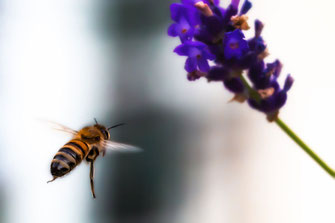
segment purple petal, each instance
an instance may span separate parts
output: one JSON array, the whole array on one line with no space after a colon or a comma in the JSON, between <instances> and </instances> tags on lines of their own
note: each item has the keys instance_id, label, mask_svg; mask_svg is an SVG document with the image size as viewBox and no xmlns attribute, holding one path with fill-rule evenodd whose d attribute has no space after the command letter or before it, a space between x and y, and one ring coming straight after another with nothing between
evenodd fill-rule
<instances>
[{"instance_id":1,"label":"purple petal","mask_svg":"<svg viewBox=\"0 0 335 223\"><path fill-rule=\"evenodd\" d=\"M281 72L283 66L281 62L278 60L275 61L276 65L275 67L274 74L273 75L278 78Z\"/></svg>"},{"instance_id":2,"label":"purple petal","mask_svg":"<svg viewBox=\"0 0 335 223\"><path fill-rule=\"evenodd\" d=\"M199 24L200 20L199 15L200 17L200 14L197 9L193 6L191 6L188 4L182 4L174 3L170 5L171 19L177 23L180 23L180 20L183 18L193 27Z\"/></svg>"},{"instance_id":3,"label":"purple petal","mask_svg":"<svg viewBox=\"0 0 335 223\"><path fill-rule=\"evenodd\" d=\"M207 60L212 60L216 59L216 56L211 53L208 49L204 49L202 54L204 58L209 59Z\"/></svg>"},{"instance_id":4,"label":"purple petal","mask_svg":"<svg viewBox=\"0 0 335 223\"><path fill-rule=\"evenodd\" d=\"M192 27L194 27L200 24L200 12L194 7L188 7L187 12L187 19L189 23Z\"/></svg>"},{"instance_id":5,"label":"purple petal","mask_svg":"<svg viewBox=\"0 0 335 223\"><path fill-rule=\"evenodd\" d=\"M181 4L175 3L174 3L170 5L171 19L178 23L181 17L186 17L187 15L187 7Z\"/></svg>"},{"instance_id":6,"label":"purple petal","mask_svg":"<svg viewBox=\"0 0 335 223\"><path fill-rule=\"evenodd\" d=\"M238 8L240 0L232 0L231 3L231 4L236 10Z\"/></svg>"},{"instance_id":7,"label":"purple petal","mask_svg":"<svg viewBox=\"0 0 335 223\"><path fill-rule=\"evenodd\" d=\"M207 77L208 80L213 81L221 81L225 79L229 76L230 72L230 70L225 68L226 67L213 66L215 67L211 67L211 68L206 77Z\"/></svg>"},{"instance_id":8,"label":"purple petal","mask_svg":"<svg viewBox=\"0 0 335 223\"><path fill-rule=\"evenodd\" d=\"M230 31L230 35L236 38L245 38L245 36L243 32L239 29L237 29L235 30L231 32Z\"/></svg>"},{"instance_id":9,"label":"purple petal","mask_svg":"<svg viewBox=\"0 0 335 223\"><path fill-rule=\"evenodd\" d=\"M178 29L179 25L175 23L173 24L171 24L168 29L168 35L174 37L178 36Z\"/></svg>"},{"instance_id":10,"label":"purple petal","mask_svg":"<svg viewBox=\"0 0 335 223\"><path fill-rule=\"evenodd\" d=\"M232 78L228 80L225 80L224 82L224 86L229 90L235 93L242 93L244 91L244 87L243 83L240 78L234 77L236 78Z\"/></svg>"},{"instance_id":11,"label":"purple petal","mask_svg":"<svg viewBox=\"0 0 335 223\"><path fill-rule=\"evenodd\" d=\"M207 59L201 58L197 60L197 61L199 68L200 71L205 72L207 73L210 69L210 67L208 63Z\"/></svg>"},{"instance_id":12,"label":"purple petal","mask_svg":"<svg viewBox=\"0 0 335 223\"><path fill-rule=\"evenodd\" d=\"M266 43L265 45L263 38L261 36L257 36L253 38L248 41L249 46L251 50L255 52L257 55L263 52L266 48Z\"/></svg>"},{"instance_id":13,"label":"purple petal","mask_svg":"<svg viewBox=\"0 0 335 223\"><path fill-rule=\"evenodd\" d=\"M224 44L224 50L225 58L228 59L235 58L239 59L248 52L249 48L248 43L245 39L244 41L244 35L241 30L237 29L234 31L225 33Z\"/></svg>"},{"instance_id":14,"label":"purple petal","mask_svg":"<svg viewBox=\"0 0 335 223\"><path fill-rule=\"evenodd\" d=\"M255 36L258 37L260 36L263 29L264 25L260 20L256 20L255 23Z\"/></svg>"},{"instance_id":15,"label":"purple petal","mask_svg":"<svg viewBox=\"0 0 335 223\"><path fill-rule=\"evenodd\" d=\"M278 110L285 104L287 99L287 95L286 92L282 91L275 95L275 97L273 99L273 106L272 110L270 109L268 110L273 111Z\"/></svg>"},{"instance_id":16,"label":"purple petal","mask_svg":"<svg viewBox=\"0 0 335 223\"><path fill-rule=\"evenodd\" d=\"M264 73L268 75L272 75L274 79L277 79L279 76L282 69L282 65L278 59L276 60L272 63L267 63L266 66L266 70L265 68Z\"/></svg>"},{"instance_id":17,"label":"purple petal","mask_svg":"<svg viewBox=\"0 0 335 223\"><path fill-rule=\"evenodd\" d=\"M230 4L226 9L224 14L223 15L222 22L225 23L225 24L230 22L232 16L236 15L238 11L237 7L236 7L232 4Z\"/></svg>"},{"instance_id":18,"label":"purple petal","mask_svg":"<svg viewBox=\"0 0 335 223\"><path fill-rule=\"evenodd\" d=\"M249 0L245 0L245 1L242 6L240 14L243 15L241 14L245 14L251 9L252 5L252 4Z\"/></svg>"},{"instance_id":19,"label":"purple petal","mask_svg":"<svg viewBox=\"0 0 335 223\"><path fill-rule=\"evenodd\" d=\"M184 42L188 40L192 39L194 33L194 29L190 26L190 24L186 19L185 17L181 17L178 24L178 31L177 29L178 35L179 35L182 42Z\"/></svg>"},{"instance_id":20,"label":"purple petal","mask_svg":"<svg viewBox=\"0 0 335 223\"><path fill-rule=\"evenodd\" d=\"M192 6L197 2L200 0L196 1L198 0L181 0L182 4L188 5L192 5Z\"/></svg>"},{"instance_id":21,"label":"purple petal","mask_svg":"<svg viewBox=\"0 0 335 223\"><path fill-rule=\"evenodd\" d=\"M202 50L207 47L207 45L199 41L189 41L187 44L190 46L198 48L200 50Z\"/></svg>"},{"instance_id":22,"label":"purple petal","mask_svg":"<svg viewBox=\"0 0 335 223\"><path fill-rule=\"evenodd\" d=\"M188 56L188 53L191 47L188 45L184 43L182 44L181 44L174 49L175 50L173 51L179 55L184 56Z\"/></svg>"},{"instance_id":23,"label":"purple petal","mask_svg":"<svg viewBox=\"0 0 335 223\"><path fill-rule=\"evenodd\" d=\"M196 59L197 58L194 58L188 57L185 64L185 69L187 72L191 72L196 71L197 66Z\"/></svg>"},{"instance_id":24,"label":"purple petal","mask_svg":"<svg viewBox=\"0 0 335 223\"><path fill-rule=\"evenodd\" d=\"M291 76L292 75L288 75L285 81L284 88L283 90L286 92L289 91L293 84L294 80Z\"/></svg>"}]
</instances>

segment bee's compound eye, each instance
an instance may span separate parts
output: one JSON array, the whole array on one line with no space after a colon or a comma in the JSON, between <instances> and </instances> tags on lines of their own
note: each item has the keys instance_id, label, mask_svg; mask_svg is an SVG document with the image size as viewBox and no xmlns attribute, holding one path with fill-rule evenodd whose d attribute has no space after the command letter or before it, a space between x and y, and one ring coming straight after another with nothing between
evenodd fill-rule
<instances>
[{"instance_id":1,"label":"bee's compound eye","mask_svg":"<svg viewBox=\"0 0 335 223\"><path fill-rule=\"evenodd\" d=\"M109 135L107 131L103 129L100 131L103 133L105 141L106 140L108 140L109 136L107 135Z\"/></svg>"}]
</instances>

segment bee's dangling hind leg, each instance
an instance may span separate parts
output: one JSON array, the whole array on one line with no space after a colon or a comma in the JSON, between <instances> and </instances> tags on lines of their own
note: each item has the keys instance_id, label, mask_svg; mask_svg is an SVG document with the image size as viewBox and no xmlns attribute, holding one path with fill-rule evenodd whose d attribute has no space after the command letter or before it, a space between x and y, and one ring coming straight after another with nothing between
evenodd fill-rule
<instances>
[{"instance_id":1,"label":"bee's dangling hind leg","mask_svg":"<svg viewBox=\"0 0 335 223\"><path fill-rule=\"evenodd\" d=\"M47 183L48 183L52 182L58 178L57 176L54 176L52 180L47 181Z\"/></svg>"},{"instance_id":2,"label":"bee's dangling hind leg","mask_svg":"<svg viewBox=\"0 0 335 223\"><path fill-rule=\"evenodd\" d=\"M94 188L94 161L90 161L90 180L91 190L93 198L96 198Z\"/></svg>"}]
</instances>

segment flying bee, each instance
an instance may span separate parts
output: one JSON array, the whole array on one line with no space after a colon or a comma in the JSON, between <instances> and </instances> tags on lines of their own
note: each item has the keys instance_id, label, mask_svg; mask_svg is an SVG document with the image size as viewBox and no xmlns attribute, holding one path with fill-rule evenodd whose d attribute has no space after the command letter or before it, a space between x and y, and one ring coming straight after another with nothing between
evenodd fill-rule
<instances>
[{"instance_id":1,"label":"flying bee","mask_svg":"<svg viewBox=\"0 0 335 223\"><path fill-rule=\"evenodd\" d=\"M59 177L61 177L67 174L75 168L79 164L84 160L90 165L90 175L89 173L90 180L91 190L93 198L96 198L94 188L94 163L97 158L100 154L105 155L107 149L117 150L124 151L138 151L139 149L133 146L116 142L110 140L110 135L109 130L116 127L123 125L123 123L119 124L113 126L108 128L98 123L96 119L94 119L96 124L94 125L85 127L78 131L73 130L65 126L59 124L53 123L53 124L57 125L57 130L63 131L71 134L74 137L60 149L53 158L50 169L53 177L48 183L53 181Z\"/></svg>"}]
</instances>

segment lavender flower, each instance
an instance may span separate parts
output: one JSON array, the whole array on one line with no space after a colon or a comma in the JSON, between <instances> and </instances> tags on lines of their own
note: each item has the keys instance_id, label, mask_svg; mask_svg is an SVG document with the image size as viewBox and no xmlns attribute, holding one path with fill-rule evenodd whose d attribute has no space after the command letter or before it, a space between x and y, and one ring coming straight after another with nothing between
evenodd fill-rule
<instances>
[{"instance_id":1,"label":"lavender flower","mask_svg":"<svg viewBox=\"0 0 335 223\"><path fill-rule=\"evenodd\" d=\"M170 8L171 12L171 16L172 20L176 23L171 24L168 30L168 35L174 37L179 36L182 42L192 39L194 34L195 28L195 27L198 23L197 12L195 8L186 5L180 4L171 4Z\"/></svg>"},{"instance_id":2,"label":"lavender flower","mask_svg":"<svg viewBox=\"0 0 335 223\"><path fill-rule=\"evenodd\" d=\"M239 12L238 7L241 0L231 0L230 5L226 8L220 7L219 0L181 0L181 4L171 4L171 18L175 23L170 26L168 32L169 36L179 36L182 43L174 50L178 55L187 56L185 66L188 80L193 81L203 77L210 81L221 81L226 89L235 94L233 100L240 102L247 102L250 107L266 114L268 120L273 121L314 160L331 176L335 178L335 170L332 169L309 147L278 117L279 111L285 104L287 99L287 93L293 85L294 79L289 75L287 76L283 87L277 82L282 69L282 63L278 59L271 63L266 63L264 60L269 54L265 43L261 35L264 26L262 22L258 20L255 21L255 36L247 40L243 32L249 29L246 13L251 9L252 5L249 0L245 0ZM214 60L213 66L209 65L208 60Z\"/></svg>"},{"instance_id":3,"label":"lavender flower","mask_svg":"<svg viewBox=\"0 0 335 223\"><path fill-rule=\"evenodd\" d=\"M244 39L244 35L240 29L237 29L231 32L226 32L224 38L223 45L225 58L228 59L235 58L239 59L243 57L249 50L248 42Z\"/></svg>"},{"instance_id":4,"label":"lavender flower","mask_svg":"<svg viewBox=\"0 0 335 223\"><path fill-rule=\"evenodd\" d=\"M179 55L185 56L189 56L188 57L185 64L185 70L189 72L193 72L199 69L200 71L204 72L208 72L210 68L210 67L207 60L214 60L215 56L209 52L207 45L201 42L197 41L187 41L175 48L174 52L175 52Z\"/></svg>"},{"instance_id":5,"label":"lavender flower","mask_svg":"<svg viewBox=\"0 0 335 223\"><path fill-rule=\"evenodd\" d=\"M267 47L261 35L263 28L263 24L258 20L255 21L255 36L247 41L243 32L249 29L246 13L251 9L252 5L249 0L245 0L239 12L238 9L240 0L232 0L230 4L227 8L220 7L219 0L181 0L180 4L172 4L170 8L171 12L171 18L175 23L170 26L168 32L169 36L179 36L182 43L174 50L178 55L187 56L185 65L185 69L188 73L187 78L192 81L203 77L210 81L222 81L224 86L231 92L235 94L234 99L242 102L247 100L249 105L253 108L265 113L270 121L276 120L280 108L284 106L287 98L287 93L293 83L293 77L287 76L284 87L282 89L277 80L283 65L277 60L272 63L265 63L264 60L268 54ZM249 80L252 86L249 86L242 73L246 73ZM210 66L207 60L214 60L214 65Z\"/></svg>"}]
</instances>

